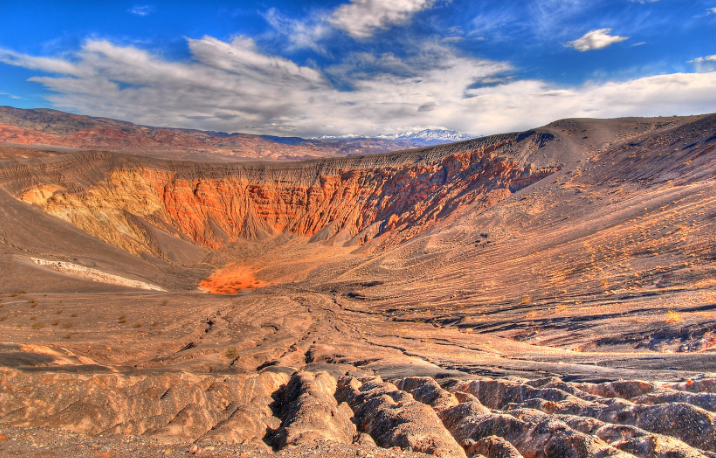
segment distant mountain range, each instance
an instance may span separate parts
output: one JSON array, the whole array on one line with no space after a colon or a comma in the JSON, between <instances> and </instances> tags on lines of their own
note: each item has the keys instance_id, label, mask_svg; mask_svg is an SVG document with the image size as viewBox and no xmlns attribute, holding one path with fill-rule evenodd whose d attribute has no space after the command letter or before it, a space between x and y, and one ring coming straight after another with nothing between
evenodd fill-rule
<instances>
[{"instance_id":1,"label":"distant mountain range","mask_svg":"<svg viewBox=\"0 0 716 458\"><path fill-rule=\"evenodd\" d=\"M327 136L315 137L315 139L324 140L330 139L335 140L366 139L401 140L422 140L431 145L438 144L461 141L475 138L455 131L443 129L426 129L418 132L411 132L396 134L386 134L374 136L368 136L354 135L350 134L341 136Z\"/></svg>"},{"instance_id":2,"label":"distant mountain range","mask_svg":"<svg viewBox=\"0 0 716 458\"><path fill-rule=\"evenodd\" d=\"M49 153L84 150L101 150L158 157L163 159L231 161L241 158L280 160L297 160L326 157L372 154L423 147L465 140L471 138L457 132L440 129L429 129L416 132L371 137L357 136L326 136L318 138L283 137L237 133L233 134L186 129L142 126L123 121L72 114L50 109L20 109L12 107L0 107L0 158L24 156L23 150L43 150Z\"/></svg>"}]
</instances>

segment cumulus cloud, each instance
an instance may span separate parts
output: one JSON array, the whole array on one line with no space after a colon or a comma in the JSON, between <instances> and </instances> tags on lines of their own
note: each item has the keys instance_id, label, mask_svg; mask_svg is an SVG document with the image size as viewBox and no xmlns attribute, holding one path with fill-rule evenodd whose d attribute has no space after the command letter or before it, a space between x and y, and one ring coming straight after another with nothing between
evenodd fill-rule
<instances>
[{"instance_id":1,"label":"cumulus cloud","mask_svg":"<svg viewBox=\"0 0 716 458\"><path fill-rule=\"evenodd\" d=\"M142 124L252 133L299 136L394 133L432 127L443 127L471 134L487 134L525 129L566 117L604 117L711 112L716 104L716 72L682 73L641 78L625 82L591 83L575 87L560 87L538 80L515 80L505 77L511 70L510 64L463 56L437 40L421 42L415 54L401 57L390 54L377 55L358 53L348 55L342 63L323 69L313 66L302 66L286 58L265 54L251 38L237 37L228 42L209 37L187 40L193 59L177 62L132 46L122 46L103 40L89 40L69 60L41 58L0 50L0 61L50 73L32 79L54 92L50 99L56 107L75 110L85 114L123 119ZM341 80L341 90L336 87L335 80Z\"/></svg>"},{"instance_id":2,"label":"cumulus cloud","mask_svg":"<svg viewBox=\"0 0 716 458\"><path fill-rule=\"evenodd\" d=\"M712 56L701 57L688 61L688 63L695 63L712 62L716 62L716 55L710 55Z\"/></svg>"},{"instance_id":3,"label":"cumulus cloud","mask_svg":"<svg viewBox=\"0 0 716 458\"><path fill-rule=\"evenodd\" d=\"M336 9L328 20L333 26L346 32L354 38L365 38L371 36L376 29L386 28L392 25L403 23L410 19L412 15L433 5L434 0L351 0L350 4L345 4Z\"/></svg>"},{"instance_id":4,"label":"cumulus cloud","mask_svg":"<svg viewBox=\"0 0 716 458\"><path fill-rule=\"evenodd\" d=\"M587 33L582 37L567 44L568 47L572 47L581 52L606 48L612 44L624 41L628 39L628 37L615 36L609 35L613 29L607 28L594 30Z\"/></svg>"}]
</instances>

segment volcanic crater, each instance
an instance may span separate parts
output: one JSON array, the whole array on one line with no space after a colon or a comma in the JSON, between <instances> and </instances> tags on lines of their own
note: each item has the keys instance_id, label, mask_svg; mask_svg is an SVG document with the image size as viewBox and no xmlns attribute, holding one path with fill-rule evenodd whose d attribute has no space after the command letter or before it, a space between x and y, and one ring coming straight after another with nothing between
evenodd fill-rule
<instances>
[{"instance_id":1,"label":"volcanic crater","mask_svg":"<svg viewBox=\"0 0 716 458\"><path fill-rule=\"evenodd\" d=\"M716 457L716 165L716 114L689 117L562 120L530 131L385 154L315 159L301 162L174 160L96 149L68 152L21 143L0 148L0 330L0 452L9 456L186 456L186 452L211 456L272 456L609 457Z\"/></svg>"}]
</instances>

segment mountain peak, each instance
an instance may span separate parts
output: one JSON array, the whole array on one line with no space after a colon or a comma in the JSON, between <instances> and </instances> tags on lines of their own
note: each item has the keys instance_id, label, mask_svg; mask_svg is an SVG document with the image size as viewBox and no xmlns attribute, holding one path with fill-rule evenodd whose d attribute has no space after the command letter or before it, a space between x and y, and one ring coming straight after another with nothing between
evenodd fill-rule
<instances>
[{"instance_id":1,"label":"mountain peak","mask_svg":"<svg viewBox=\"0 0 716 458\"><path fill-rule=\"evenodd\" d=\"M471 139L476 137L469 136L456 131L445 129L426 129L415 132L406 132L395 134L383 134L372 136L349 134L337 136L326 135L312 138L314 139L323 140L342 140L365 139L400 140L423 140L432 144L453 142Z\"/></svg>"}]
</instances>

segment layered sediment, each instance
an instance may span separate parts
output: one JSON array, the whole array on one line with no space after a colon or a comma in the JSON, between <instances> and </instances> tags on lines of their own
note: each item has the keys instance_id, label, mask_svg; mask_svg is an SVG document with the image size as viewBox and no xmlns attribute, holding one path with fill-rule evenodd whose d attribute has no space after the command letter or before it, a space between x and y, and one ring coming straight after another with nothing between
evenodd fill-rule
<instances>
[{"instance_id":1,"label":"layered sediment","mask_svg":"<svg viewBox=\"0 0 716 458\"><path fill-rule=\"evenodd\" d=\"M9 184L21 199L78 227L96 237L136 255L146 252L161 257L165 255L156 239L167 233L211 249L218 249L238 240L262 240L284 234L343 244L359 245L386 234L386 243L395 243L411 238L464 211L480 211L493 206L516 191L556 171L558 167L541 167L521 161L514 151L519 150L524 158L541 148L549 137L535 133L524 138L514 135L418 153L320 161L295 165L202 166L193 164L150 162L98 153L73 156L41 166L20 166Z\"/></svg>"}]
</instances>

